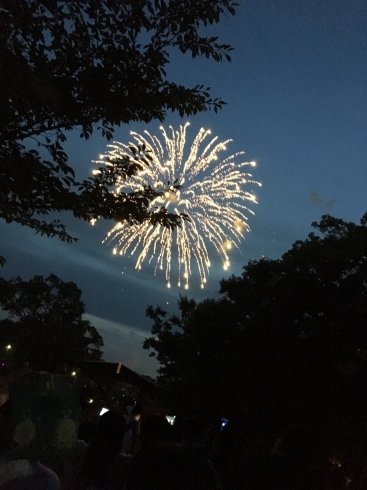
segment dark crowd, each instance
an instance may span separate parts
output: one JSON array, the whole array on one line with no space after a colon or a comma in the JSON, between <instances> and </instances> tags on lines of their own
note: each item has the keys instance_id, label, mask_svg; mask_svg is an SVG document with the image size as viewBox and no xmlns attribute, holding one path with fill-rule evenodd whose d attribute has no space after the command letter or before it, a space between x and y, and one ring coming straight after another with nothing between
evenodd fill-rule
<instances>
[{"instance_id":1,"label":"dark crowd","mask_svg":"<svg viewBox=\"0 0 367 490\"><path fill-rule=\"evenodd\" d=\"M33 456L29 450L41 420L26 414L20 423L16 423L16 394L12 400L12 386L16 386L20 378L29 376L28 367L24 368L1 378L0 432L1 437L0 482L1 490L179 490L195 489L200 490L280 489L353 490L367 488L367 477L348 474L337 460L323 461L319 453L317 439L306 427L290 426L269 450L253 451L246 447L241 420L211 417L207 414L179 414L167 415L164 408L143 403L136 397L116 393L106 398L107 393L99 392L100 399L90 398L90 387L87 383L79 391L78 403L82 408L75 424L67 414L59 424L57 431L61 457L53 460L46 445ZM43 397L43 403L47 405L47 398Z\"/></svg>"}]
</instances>

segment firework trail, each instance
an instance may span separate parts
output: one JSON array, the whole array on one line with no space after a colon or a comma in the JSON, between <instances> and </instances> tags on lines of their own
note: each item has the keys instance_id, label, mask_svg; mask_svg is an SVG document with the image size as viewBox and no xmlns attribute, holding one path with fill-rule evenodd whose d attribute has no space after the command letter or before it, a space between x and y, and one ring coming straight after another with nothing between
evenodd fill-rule
<instances>
[{"instance_id":1,"label":"firework trail","mask_svg":"<svg viewBox=\"0 0 367 490\"><path fill-rule=\"evenodd\" d=\"M211 134L210 130L200 129L185 157L184 153L188 123L175 131L171 126L169 135L162 126L163 141L145 131L143 135L131 131L135 142L127 144L116 142L108 147L107 153L94 163L109 165L106 160L131 154L130 148L144 145L153 159L146 168L117 187L116 191L136 191L147 185L157 188L167 187L167 182L177 181L183 187L177 192L168 191L161 197L151 203L151 208L166 206L171 213L187 213L190 221L182 221L182 226L173 230L159 226L153 227L148 223L131 226L127 223L118 223L108 234L103 242L112 241L117 242L113 250L113 254L132 255L137 254L136 268L140 270L144 261L156 260L155 273L158 268L164 270L168 287L171 287L171 279L173 256L177 254L178 268L178 286L189 287L189 278L192 273L192 262L196 264L199 274L201 288L205 285L211 264L206 243L210 242L220 256L225 270L230 266L228 253L233 246L237 247L246 232L250 231L247 214L255 214L247 206L248 202L257 203L255 196L242 188L246 185L256 184L260 186L244 168L256 166L255 162L234 162L245 152L238 152L219 161L219 153L226 150L226 145L233 140L218 142L218 137L214 137L204 146L204 141Z\"/></svg>"}]
</instances>

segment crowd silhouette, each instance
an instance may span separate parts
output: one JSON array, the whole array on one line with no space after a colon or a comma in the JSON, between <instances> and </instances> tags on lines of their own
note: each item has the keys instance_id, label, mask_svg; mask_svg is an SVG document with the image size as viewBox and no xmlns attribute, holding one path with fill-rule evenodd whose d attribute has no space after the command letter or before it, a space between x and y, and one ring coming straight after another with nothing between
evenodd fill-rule
<instances>
[{"instance_id":1,"label":"crowd silhouette","mask_svg":"<svg viewBox=\"0 0 367 490\"><path fill-rule=\"evenodd\" d=\"M11 390L2 397L0 412L0 490L189 490L246 490L289 490L293 489L306 490L363 490L367 478L363 475L348 475L338 461L324 460L317 435L307 427L292 425L267 450L255 451L246 446L241 419L235 420L218 419L202 414L179 414L174 417L166 416L163 408L152 412L137 400L126 396L113 396L108 400L91 400L81 405L85 408L80 413L76 434L67 457L61 456L62 463L51 458L46 449L39 458L27 452L27 447L19 448L14 440L22 441L32 425L31 421L20 425L25 434L21 440L17 425ZM3 391L16 381L17 377L12 376L7 378L2 377Z\"/></svg>"}]
</instances>

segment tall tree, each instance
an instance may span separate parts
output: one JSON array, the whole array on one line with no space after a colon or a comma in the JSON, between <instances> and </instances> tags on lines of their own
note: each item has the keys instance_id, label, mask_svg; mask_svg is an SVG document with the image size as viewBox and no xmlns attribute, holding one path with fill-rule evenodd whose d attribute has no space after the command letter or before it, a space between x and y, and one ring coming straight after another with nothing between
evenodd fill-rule
<instances>
[{"instance_id":1,"label":"tall tree","mask_svg":"<svg viewBox=\"0 0 367 490\"><path fill-rule=\"evenodd\" d=\"M321 435L325 451L345 461L353 461L355 472L359 464L367 464L363 459L364 440L367 435L367 425L365 421L367 364L367 213L358 225L326 215L317 223L313 223L316 232L310 234L306 240L299 240L279 260L263 259L247 263L242 275L221 281L222 298L191 305L190 309L182 310L189 300L179 305L184 315L168 318L162 309L149 307L147 313L154 323L151 337L145 341L144 348L152 350L160 363L159 378L176 397L195 409L209 407L233 417L241 413L247 434L253 433L255 438L276 438L291 422L306 425Z\"/></svg>"},{"instance_id":2,"label":"tall tree","mask_svg":"<svg viewBox=\"0 0 367 490\"><path fill-rule=\"evenodd\" d=\"M0 217L7 222L17 222L32 228L37 232L69 241L74 240L59 220L47 222L40 218L53 212L70 211L78 218L89 220L99 217L120 221L139 222L148 219L154 224L177 226L181 219L162 208L149 213L148 206L164 189L146 188L135 193L114 195L111 189L118 179L127 177L149 163L149 156L144 148L123 159L110 159L108 168L102 168L98 174L79 183L75 182L74 170L67 164L68 156L63 148L67 131L78 129L82 138L88 139L95 129L100 130L107 140L111 140L115 125L137 121L163 120L168 111L178 111L181 116L222 107L224 101L210 96L210 89L201 85L186 87L170 80L165 72L173 50L219 61L225 56L229 60L230 45L217 43L217 37L202 37L202 27L218 22L225 12L234 14L236 3L231 0L78 0L27 0L23 1L3 0L0 11L0 176L2 184L0 192Z\"/></svg>"},{"instance_id":3,"label":"tall tree","mask_svg":"<svg viewBox=\"0 0 367 490\"><path fill-rule=\"evenodd\" d=\"M54 371L59 369L66 364L72 365L83 360L101 360L103 340L93 325L87 320L83 319L84 309L84 304L81 300L81 291L74 282L66 282L52 274L48 277L36 276L28 281L24 281L19 277L10 280L0 279L0 304L2 309L9 314L8 318L0 321L0 336L1 350L10 344L16 359L30 362L32 368Z\"/></svg>"},{"instance_id":4,"label":"tall tree","mask_svg":"<svg viewBox=\"0 0 367 490\"><path fill-rule=\"evenodd\" d=\"M150 355L155 356L161 365L158 370L160 386L167 389L169 402L173 411L180 412L201 412L214 417L229 416L229 408L233 407L232 415L242 397L240 373L237 367L242 355L241 326L235 321L236 311L232 304L225 299L219 301L209 299L197 304L196 302L182 296L178 302L179 314L170 316L160 307L149 306L146 312L147 316L153 321L152 336L144 341L143 347L151 351ZM235 381L240 389L233 389L234 373L236 377Z\"/></svg>"}]
</instances>

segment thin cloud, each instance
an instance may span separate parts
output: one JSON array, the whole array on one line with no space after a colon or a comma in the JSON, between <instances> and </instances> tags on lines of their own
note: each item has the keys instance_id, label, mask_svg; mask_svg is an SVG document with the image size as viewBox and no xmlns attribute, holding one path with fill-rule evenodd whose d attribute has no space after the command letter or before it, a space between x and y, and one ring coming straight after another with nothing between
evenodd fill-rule
<instances>
[{"instance_id":1,"label":"thin cloud","mask_svg":"<svg viewBox=\"0 0 367 490\"><path fill-rule=\"evenodd\" d=\"M311 202L315 205L322 205L323 203L323 201L320 196L317 192L313 190L310 195Z\"/></svg>"},{"instance_id":2,"label":"thin cloud","mask_svg":"<svg viewBox=\"0 0 367 490\"><path fill-rule=\"evenodd\" d=\"M131 369L141 374L146 374L155 377L158 364L155 358L150 358L147 352L144 356L142 345L145 338L149 336L149 332L121 323L114 322L88 313L83 316L92 323L97 329L102 336L105 344L103 349L104 353L103 357L106 361L113 362L121 362Z\"/></svg>"}]
</instances>

